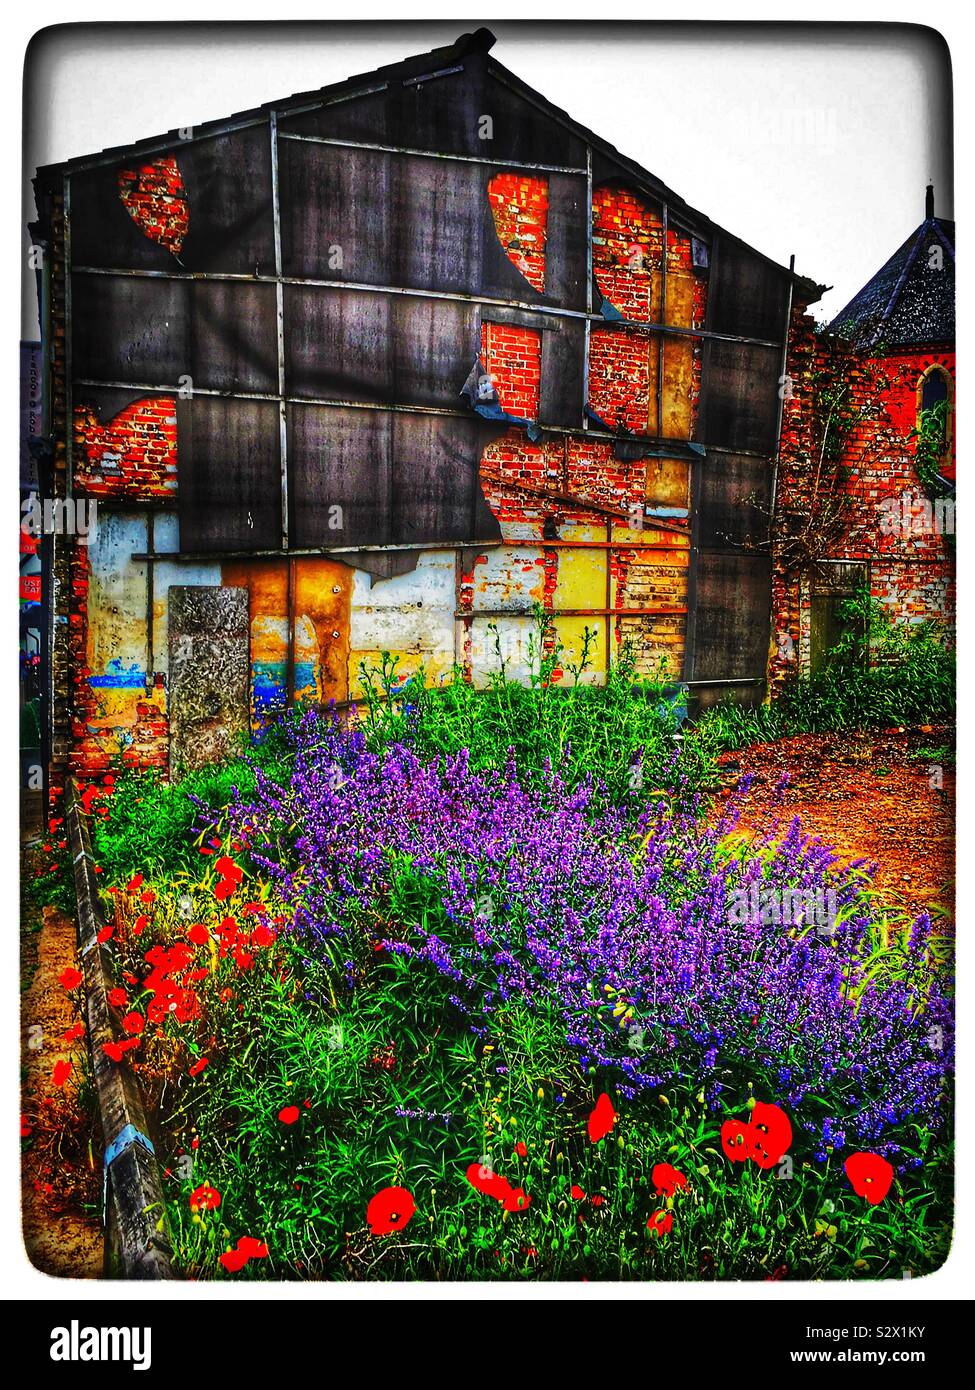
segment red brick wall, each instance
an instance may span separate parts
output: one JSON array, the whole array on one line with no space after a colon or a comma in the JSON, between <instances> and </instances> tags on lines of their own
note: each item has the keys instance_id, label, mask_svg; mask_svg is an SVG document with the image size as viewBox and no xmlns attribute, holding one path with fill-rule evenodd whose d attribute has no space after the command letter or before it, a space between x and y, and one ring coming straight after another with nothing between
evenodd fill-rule
<instances>
[{"instance_id":1,"label":"red brick wall","mask_svg":"<svg viewBox=\"0 0 975 1390\"><path fill-rule=\"evenodd\" d=\"M954 355L952 351L903 353L882 357L866 357L816 333L813 320L799 304L793 315L788 364L792 396L785 399L778 481L778 507L808 512L813 504L813 481L823 437L822 390L846 381L850 388L846 413L850 423L841 458L845 473L837 489L846 500L844 536L828 546L821 558L869 563L872 596L882 602L895 619L906 622L930 618L954 626L955 591L953 542L922 518L924 494L914 463L914 443L907 438L916 421L918 380L931 363L944 364L954 375ZM774 688L798 667L808 671L808 576L786 571L777 555L773 573L773 628L790 638L770 654L770 674ZM906 500L908 518L916 516L915 524L891 528L891 503Z\"/></svg>"},{"instance_id":2,"label":"red brick wall","mask_svg":"<svg viewBox=\"0 0 975 1390\"><path fill-rule=\"evenodd\" d=\"M548 200L548 183L546 179L505 172L491 179L488 185L488 197L498 238L508 257L535 290L543 294L545 287L545 251L547 235Z\"/></svg>"},{"instance_id":3,"label":"red brick wall","mask_svg":"<svg viewBox=\"0 0 975 1390\"><path fill-rule=\"evenodd\" d=\"M175 157L166 156L152 162L122 170L118 174L119 195L130 215L146 236L162 245L177 257L189 227L189 210L181 174Z\"/></svg>"},{"instance_id":4,"label":"red brick wall","mask_svg":"<svg viewBox=\"0 0 975 1390\"><path fill-rule=\"evenodd\" d=\"M74 438L75 483L93 495L123 497L133 501L172 498L177 488L176 401L171 397L144 398L132 404L104 425L84 403L75 407Z\"/></svg>"},{"instance_id":5,"label":"red brick wall","mask_svg":"<svg viewBox=\"0 0 975 1390\"><path fill-rule=\"evenodd\" d=\"M484 322L482 326L481 354L487 373L491 376L502 407L507 414L534 421L538 419L541 360L541 336L538 331L515 325Z\"/></svg>"}]
</instances>

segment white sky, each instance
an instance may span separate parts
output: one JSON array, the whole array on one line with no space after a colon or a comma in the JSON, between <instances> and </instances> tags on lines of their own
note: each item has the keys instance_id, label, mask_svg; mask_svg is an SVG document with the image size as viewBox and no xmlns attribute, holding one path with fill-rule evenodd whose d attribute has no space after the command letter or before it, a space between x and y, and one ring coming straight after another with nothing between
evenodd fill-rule
<instances>
[{"instance_id":1,"label":"white sky","mask_svg":"<svg viewBox=\"0 0 975 1390\"><path fill-rule=\"evenodd\" d=\"M781 263L794 251L798 271L832 288L815 312L829 318L864 284L922 219L925 183L935 182L937 215L952 218L950 93L939 41L929 31L903 26L823 26L519 24L487 21L498 38L493 54L528 83L659 177L692 205ZM435 23L310 24L71 26L49 31L29 68L25 174L38 166L221 117L444 44L482 21ZM32 287L25 295L25 336L37 335Z\"/></svg>"}]
</instances>

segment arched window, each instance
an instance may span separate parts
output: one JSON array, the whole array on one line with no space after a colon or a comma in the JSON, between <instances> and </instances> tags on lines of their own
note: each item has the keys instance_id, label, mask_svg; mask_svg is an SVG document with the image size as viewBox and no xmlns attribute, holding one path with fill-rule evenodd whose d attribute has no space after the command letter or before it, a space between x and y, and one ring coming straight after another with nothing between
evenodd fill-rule
<instances>
[{"instance_id":1,"label":"arched window","mask_svg":"<svg viewBox=\"0 0 975 1390\"><path fill-rule=\"evenodd\" d=\"M946 464L950 459L952 440L954 383L948 371L940 365L931 365L922 375L917 384L917 416L916 431L918 450L926 453L928 457Z\"/></svg>"}]
</instances>

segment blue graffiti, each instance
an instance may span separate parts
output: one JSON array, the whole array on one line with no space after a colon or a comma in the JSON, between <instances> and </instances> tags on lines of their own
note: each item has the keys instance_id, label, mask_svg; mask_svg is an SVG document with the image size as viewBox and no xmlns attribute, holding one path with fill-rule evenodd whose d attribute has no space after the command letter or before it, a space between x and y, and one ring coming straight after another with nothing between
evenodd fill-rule
<instances>
[{"instance_id":1,"label":"blue graffiti","mask_svg":"<svg viewBox=\"0 0 975 1390\"><path fill-rule=\"evenodd\" d=\"M136 662L125 668L120 658L114 658L109 661L104 675L89 677L89 685L94 688L129 689L144 688L146 684L145 670Z\"/></svg>"}]
</instances>

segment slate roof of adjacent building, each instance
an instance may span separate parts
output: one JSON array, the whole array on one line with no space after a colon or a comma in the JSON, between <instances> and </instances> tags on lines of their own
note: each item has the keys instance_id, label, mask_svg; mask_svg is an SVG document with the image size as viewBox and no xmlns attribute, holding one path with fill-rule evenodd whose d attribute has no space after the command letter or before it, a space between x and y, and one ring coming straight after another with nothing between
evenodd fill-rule
<instances>
[{"instance_id":1,"label":"slate roof of adjacent building","mask_svg":"<svg viewBox=\"0 0 975 1390\"><path fill-rule=\"evenodd\" d=\"M898 349L953 344L955 333L955 223L933 216L933 197L929 189L926 219L918 226L876 274L832 320L830 329L860 348Z\"/></svg>"}]
</instances>

